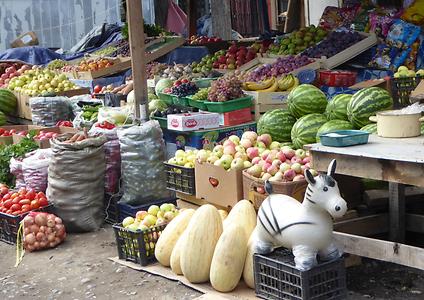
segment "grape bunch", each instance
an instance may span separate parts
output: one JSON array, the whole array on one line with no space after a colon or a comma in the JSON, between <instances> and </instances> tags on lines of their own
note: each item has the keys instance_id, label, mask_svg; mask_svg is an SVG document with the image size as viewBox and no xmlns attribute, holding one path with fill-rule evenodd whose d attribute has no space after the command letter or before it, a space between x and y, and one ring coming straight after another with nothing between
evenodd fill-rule
<instances>
[{"instance_id":1,"label":"grape bunch","mask_svg":"<svg viewBox=\"0 0 424 300\"><path fill-rule=\"evenodd\" d=\"M320 58L323 56L329 58L355 44L362 40L364 38L357 32L338 32L334 31L329 33L327 37L320 43L315 46L305 50L303 54L311 57Z\"/></svg>"},{"instance_id":2,"label":"grape bunch","mask_svg":"<svg viewBox=\"0 0 424 300\"><path fill-rule=\"evenodd\" d=\"M198 87L192 82L186 79L182 79L181 81L179 80L176 81L171 89L171 94L172 94L178 97L186 97L186 96L195 94L198 90Z\"/></svg>"},{"instance_id":3,"label":"grape bunch","mask_svg":"<svg viewBox=\"0 0 424 300\"><path fill-rule=\"evenodd\" d=\"M195 100L206 100L208 99L208 95L210 88L201 88L197 93L192 96L192 99Z\"/></svg>"},{"instance_id":4,"label":"grape bunch","mask_svg":"<svg viewBox=\"0 0 424 300\"><path fill-rule=\"evenodd\" d=\"M188 108L190 109L179 107L168 107L166 110L162 111L157 110L152 114L156 117L162 117L160 118L166 117L171 114L177 114L193 112L197 112L200 111L196 108Z\"/></svg>"},{"instance_id":5,"label":"grape bunch","mask_svg":"<svg viewBox=\"0 0 424 300\"><path fill-rule=\"evenodd\" d=\"M212 82L208 96L208 101L215 102L222 102L243 97L244 94L241 87L241 81L235 75L231 75L219 79L213 82Z\"/></svg>"}]
</instances>

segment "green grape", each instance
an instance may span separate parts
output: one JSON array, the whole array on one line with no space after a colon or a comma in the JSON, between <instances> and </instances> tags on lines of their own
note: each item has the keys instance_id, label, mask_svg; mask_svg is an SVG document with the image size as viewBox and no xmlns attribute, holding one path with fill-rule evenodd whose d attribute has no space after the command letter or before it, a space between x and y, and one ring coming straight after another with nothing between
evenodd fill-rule
<instances>
[{"instance_id":1,"label":"green grape","mask_svg":"<svg viewBox=\"0 0 424 300\"><path fill-rule=\"evenodd\" d=\"M195 100L207 100L209 91L210 88L201 88L197 93L192 96L192 99Z\"/></svg>"}]
</instances>

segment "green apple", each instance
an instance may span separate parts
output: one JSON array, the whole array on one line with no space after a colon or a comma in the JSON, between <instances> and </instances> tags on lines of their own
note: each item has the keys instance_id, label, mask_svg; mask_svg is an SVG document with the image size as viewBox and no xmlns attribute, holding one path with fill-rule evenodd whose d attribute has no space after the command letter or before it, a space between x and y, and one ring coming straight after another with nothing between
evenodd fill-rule
<instances>
[{"instance_id":1,"label":"green apple","mask_svg":"<svg viewBox=\"0 0 424 300\"><path fill-rule=\"evenodd\" d=\"M160 206L160 211L163 212L167 212L172 210L173 209L173 205L172 205L169 203L165 203Z\"/></svg>"},{"instance_id":2,"label":"green apple","mask_svg":"<svg viewBox=\"0 0 424 300\"><path fill-rule=\"evenodd\" d=\"M160 209L159 206L155 205L151 205L148 209L147 213L150 215L155 216L156 216Z\"/></svg>"},{"instance_id":3,"label":"green apple","mask_svg":"<svg viewBox=\"0 0 424 300\"><path fill-rule=\"evenodd\" d=\"M122 225L125 227L129 227L128 226L134 223L135 219L132 217L127 217L122 221Z\"/></svg>"},{"instance_id":4,"label":"green apple","mask_svg":"<svg viewBox=\"0 0 424 300\"><path fill-rule=\"evenodd\" d=\"M127 227L128 230L133 231L137 231L138 229L139 224L135 223L131 224Z\"/></svg>"}]
</instances>

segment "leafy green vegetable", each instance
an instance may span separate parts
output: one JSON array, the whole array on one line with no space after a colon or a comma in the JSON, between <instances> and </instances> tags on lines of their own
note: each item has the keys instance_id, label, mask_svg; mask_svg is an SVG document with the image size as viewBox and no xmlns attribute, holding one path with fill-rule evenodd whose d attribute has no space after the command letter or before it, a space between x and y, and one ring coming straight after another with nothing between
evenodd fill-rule
<instances>
[{"instance_id":1,"label":"leafy green vegetable","mask_svg":"<svg viewBox=\"0 0 424 300\"><path fill-rule=\"evenodd\" d=\"M38 145L33 138L36 134L34 131L30 131L29 136L22 139L19 143L10 145L0 145L0 182L8 185L9 186L13 186L14 182L13 176L10 172L9 166L11 158L22 158L25 154L37 149L38 149Z\"/></svg>"},{"instance_id":2,"label":"leafy green vegetable","mask_svg":"<svg viewBox=\"0 0 424 300\"><path fill-rule=\"evenodd\" d=\"M171 33L166 31L165 29L158 25L154 24L148 24L144 23L144 30L145 34L149 37L163 36L167 36L171 35ZM124 39L128 40L129 38L128 25L127 21L124 26L121 28L121 32Z\"/></svg>"}]
</instances>

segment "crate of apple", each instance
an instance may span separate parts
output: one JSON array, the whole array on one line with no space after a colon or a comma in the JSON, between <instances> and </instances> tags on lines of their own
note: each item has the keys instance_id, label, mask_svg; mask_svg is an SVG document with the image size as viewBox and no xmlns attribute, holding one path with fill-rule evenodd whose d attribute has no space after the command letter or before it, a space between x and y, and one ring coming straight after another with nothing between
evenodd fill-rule
<instances>
[{"instance_id":1,"label":"crate of apple","mask_svg":"<svg viewBox=\"0 0 424 300\"><path fill-rule=\"evenodd\" d=\"M218 58L213 62L212 67L216 69L226 69L233 70L254 59L257 55L257 50L252 47L246 48L248 47L242 46L238 47L236 44L232 44L227 51L221 50L214 55Z\"/></svg>"},{"instance_id":2,"label":"crate of apple","mask_svg":"<svg viewBox=\"0 0 424 300\"><path fill-rule=\"evenodd\" d=\"M59 134L55 132L49 132L41 130L35 137L34 135L34 140L38 141L49 140L49 139L57 137Z\"/></svg>"},{"instance_id":3,"label":"crate of apple","mask_svg":"<svg viewBox=\"0 0 424 300\"><path fill-rule=\"evenodd\" d=\"M8 85L11 79L17 77L21 75L27 70L31 69L32 68L28 65L23 65L19 67L18 66L20 65L16 64L12 64L11 66L7 67L1 75L0 78L0 87L4 87Z\"/></svg>"},{"instance_id":4,"label":"crate of apple","mask_svg":"<svg viewBox=\"0 0 424 300\"><path fill-rule=\"evenodd\" d=\"M206 44L211 43L221 42L222 40L221 38L213 37L201 36L197 36L193 35L195 36L191 36L188 42L191 45L202 45Z\"/></svg>"},{"instance_id":5,"label":"crate of apple","mask_svg":"<svg viewBox=\"0 0 424 300\"><path fill-rule=\"evenodd\" d=\"M16 130L15 129L7 130L3 129L5 128L0 128L0 137L11 137L15 132L16 134Z\"/></svg>"}]
</instances>

